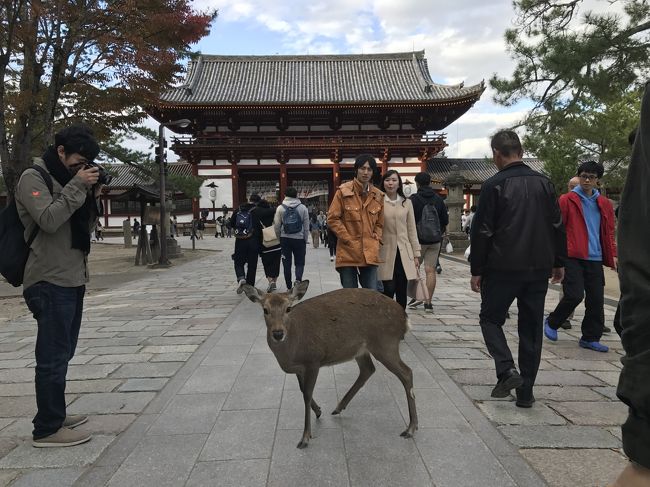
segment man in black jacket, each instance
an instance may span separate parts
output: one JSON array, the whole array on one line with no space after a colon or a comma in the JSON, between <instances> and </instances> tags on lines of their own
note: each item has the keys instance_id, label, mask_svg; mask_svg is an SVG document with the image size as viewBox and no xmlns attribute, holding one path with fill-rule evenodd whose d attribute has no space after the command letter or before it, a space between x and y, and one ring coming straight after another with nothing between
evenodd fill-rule
<instances>
[{"instance_id":1,"label":"man in black jacket","mask_svg":"<svg viewBox=\"0 0 650 487\"><path fill-rule=\"evenodd\" d=\"M494 161L499 171L482 185L477 213L473 219L471 229L472 254L471 259L471 289L481 293L480 325L488 350L495 361L498 382L492 392L492 397L507 397L512 389L516 389L518 407L531 407L534 401L533 386L540 363L543 331L544 302L548 287L548 278L552 276L552 283L562 282L564 273L563 263L566 256L566 237L553 185L548 178L532 170L522 162L523 151L518 135L512 131L501 131L493 136L491 143ZM519 362L521 376L517 371L503 331L507 311L516 297L518 306Z\"/></svg>"},{"instance_id":2,"label":"man in black jacket","mask_svg":"<svg viewBox=\"0 0 650 487\"><path fill-rule=\"evenodd\" d=\"M629 138L634 145L625 185L621 199L618 224L619 266L619 275L621 291L620 314L622 331L621 338L625 353L617 391L617 396L629 407L628 418L622 426L622 439L624 452L629 457L630 463L619 476L612 487L633 487L650 485L650 380L650 319L650 280L648 274L650 267L650 254L647 249L650 236L647 224L650 213L650 191L648 183L650 179L650 83L647 83L642 103L640 124L635 134Z\"/></svg>"},{"instance_id":3,"label":"man in black jacket","mask_svg":"<svg viewBox=\"0 0 650 487\"><path fill-rule=\"evenodd\" d=\"M243 284L255 285L256 273L260 247L261 245L260 224L258 216L254 210L261 199L258 194L252 194L249 199L249 202L241 205L237 211L233 212L231 219L231 225L235 230L236 239L235 244L235 251L232 257L234 261L234 267L239 287L237 292L240 293ZM238 218L246 214L250 220L250 229L244 228L238 228Z\"/></svg>"},{"instance_id":4,"label":"man in black jacket","mask_svg":"<svg viewBox=\"0 0 650 487\"><path fill-rule=\"evenodd\" d=\"M424 308L426 312L434 312L431 301L436 285L436 267L441 246L442 236L445 232L449 221L448 212L447 208L443 200L430 185L431 181L430 175L424 171L415 175L415 180L417 187L417 193L410 198L414 209L414 215L416 223L421 221L424 207L429 204L433 204L437 212L440 228L440 239L436 241L422 241L418 235L418 239L421 246L421 260L424 264L426 276L426 282L428 294L428 298L424 303ZM410 308L414 309L421 304L421 302L411 301Z\"/></svg>"}]
</instances>

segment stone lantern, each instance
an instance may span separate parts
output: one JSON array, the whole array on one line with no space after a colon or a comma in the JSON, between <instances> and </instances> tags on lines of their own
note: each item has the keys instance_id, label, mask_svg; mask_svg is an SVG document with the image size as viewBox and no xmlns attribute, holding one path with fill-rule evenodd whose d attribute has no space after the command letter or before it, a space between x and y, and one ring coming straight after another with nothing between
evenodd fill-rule
<instances>
[{"instance_id":1,"label":"stone lantern","mask_svg":"<svg viewBox=\"0 0 650 487\"><path fill-rule=\"evenodd\" d=\"M449 223L447 229L447 233L455 251L464 251L468 247L469 243L466 233L461 230L461 213L465 204L464 193L464 188L466 184L466 179L460 172L458 165L454 164L451 168L451 171L445 180L444 185L447 189L448 195L445 201L449 214Z\"/></svg>"}]
</instances>

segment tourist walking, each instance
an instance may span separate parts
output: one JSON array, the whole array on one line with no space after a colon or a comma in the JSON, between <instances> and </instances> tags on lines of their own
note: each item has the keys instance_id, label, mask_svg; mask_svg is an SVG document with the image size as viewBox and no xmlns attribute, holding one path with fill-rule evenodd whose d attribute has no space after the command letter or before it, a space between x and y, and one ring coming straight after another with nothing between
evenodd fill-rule
<instances>
[{"instance_id":1,"label":"tourist walking","mask_svg":"<svg viewBox=\"0 0 650 487\"><path fill-rule=\"evenodd\" d=\"M384 194L372 184L373 177L378 174L377 162L371 155L363 154L356 158L354 166L354 179L341 185L337 191L329 208L327 218L329 229L335 233L338 239L336 254L336 268L340 275L342 288L357 288L359 283L363 288L377 289L377 268L380 263L379 250L383 229Z\"/></svg>"},{"instance_id":2,"label":"tourist walking","mask_svg":"<svg viewBox=\"0 0 650 487\"><path fill-rule=\"evenodd\" d=\"M265 274L268 281L267 292L274 292L277 288L277 279L280 273L281 251L281 245L279 244L268 247L264 246L262 230L267 227L273 227L273 224L276 210L266 200L262 199L257 205L256 212L260 223L259 234L259 249Z\"/></svg>"},{"instance_id":3,"label":"tourist walking","mask_svg":"<svg viewBox=\"0 0 650 487\"><path fill-rule=\"evenodd\" d=\"M289 186L285 191L285 197L282 203L276 210L274 221L275 234L280 236L283 268L286 286L289 290L296 284L302 281L305 264L306 248L309 237L309 214L308 210L297 197L297 189ZM295 280L292 280L292 265L295 261Z\"/></svg>"},{"instance_id":4,"label":"tourist walking","mask_svg":"<svg viewBox=\"0 0 650 487\"><path fill-rule=\"evenodd\" d=\"M407 288L408 280L418 279L417 269L420 263L420 245L418 240L413 207L411 201L405 197L401 178L397 170L387 170L382 179L382 188L385 194L384 203L384 221L382 243L380 250L380 258L382 262L378 269L378 279L383 283L383 294L396 300L402 307L406 309L407 299Z\"/></svg>"},{"instance_id":5,"label":"tourist walking","mask_svg":"<svg viewBox=\"0 0 650 487\"><path fill-rule=\"evenodd\" d=\"M104 240L103 235L103 226L99 220L98 220L95 227L95 238L97 241L102 240Z\"/></svg>"},{"instance_id":6,"label":"tourist walking","mask_svg":"<svg viewBox=\"0 0 650 487\"><path fill-rule=\"evenodd\" d=\"M138 221L136 217L134 220L133 227L133 235L136 240L139 237L141 225L139 221Z\"/></svg>"},{"instance_id":7,"label":"tourist walking","mask_svg":"<svg viewBox=\"0 0 650 487\"><path fill-rule=\"evenodd\" d=\"M650 267L650 254L647 250L650 239L650 227L646 224L650 213L650 198L648 192L648 183L650 179L650 83L647 83L642 103L640 124L636 132L630 136L630 141L634 144L625 184L620 203L618 227L618 240L620 253L621 321L622 332L621 336L625 355L622 361L623 366L618 383L617 395L628 407L628 417L621 429L623 449L630 461L612 487L637 487L650 485L650 380L650 319L650 277L647 272Z\"/></svg>"},{"instance_id":8,"label":"tourist walking","mask_svg":"<svg viewBox=\"0 0 650 487\"><path fill-rule=\"evenodd\" d=\"M443 200L430 185L431 181L430 175L424 171L416 175L415 180L418 192L410 198L413 205L418 239L421 247L421 254L426 276L427 298L424 302L414 301L410 302L410 308L414 309L423 303L425 312L433 313L432 299L436 285L436 270L444 233L449 221L448 211Z\"/></svg>"},{"instance_id":9,"label":"tourist walking","mask_svg":"<svg viewBox=\"0 0 650 487\"><path fill-rule=\"evenodd\" d=\"M312 215L310 219L309 227L312 241L313 248L319 248L320 236L320 225L317 219L317 215Z\"/></svg>"},{"instance_id":10,"label":"tourist walking","mask_svg":"<svg viewBox=\"0 0 650 487\"><path fill-rule=\"evenodd\" d=\"M261 229L258 216L255 211L257 205L261 200L260 196L256 194L252 194L249 198L249 202L241 205L237 211L233 212L231 219L231 224L234 229L235 237L235 249L232 257L234 262L234 268L239 287L237 292L241 293L243 284L255 285L256 273L261 241L261 237L256 234L256 229Z\"/></svg>"},{"instance_id":11,"label":"tourist walking","mask_svg":"<svg viewBox=\"0 0 650 487\"><path fill-rule=\"evenodd\" d=\"M16 206L27 236L40 227L31 245L23 279L23 294L27 305L37 321L35 383L37 413L33 420L33 447L60 447L77 445L91 440L90 434L71 429L87 421L87 416L67 415L65 394L68 365L74 355L82 319L85 285L88 280L87 257L90 251L91 234L100 212L99 197L102 185L98 184L99 168L86 166L99 154L99 147L92 132L83 125L73 125L56 133L54 145L48 147L38 165L41 170L27 169L22 173L15 192Z\"/></svg>"},{"instance_id":12,"label":"tourist walking","mask_svg":"<svg viewBox=\"0 0 650 487\"><path fill-rule=\"evenodd\" d=\"M614 234L615 220L612 203L596 189L599 179L603 177L604 170L603 166L593 161L587 161L580 164L577 171L581 183L572 190L560 197L559 204L567 234L567 247L568 257L565 267L565 277L563 283L563 297L546 319L544 325L544 333L549 340L558 341L558 330L580 303L585 299L585 313L582 323L582 335L578 343L583 348L606 353L610 348L599 342L604 330L604 279L603 264L617 271L617 254Z\"/></svg>"},{"instance_id":13,"label":"tourist walking","mask_svg":"<svg viewBox=\"0 0 650 487\"><path fill-rule=\"evenodd\" d=\"M329 249L330 258L330 262L333 262L336 255L337 241L338 240L335 232L330 228L328 223L326 221L327 233L327 245Z\"/></svg>"},{"instance_id":14,"label":"tourist walking","mask_svg":"<svg viewBox=\"0 0 650 487\"><path fill-rule=\"evenodd\" d=\"M563 264L566 254L566 237L553 185L547 177L534 171L522 162L523 148L515 131L505 130L492 136L491 145L494 161L499 171L482 185L478 209L473 217L471 235L471 290L481 293L480 327L488 350L495 362L497 382L491 393L492 397L507 397L512 389L516 389L516 406L531 407L534 402L533 388L541 357L544 306L548 285L548 278L552 276L552 283L561 282L564 273ZM519 343L518 358L521 375L517 370L503 330L507 311L516 298L518 307L518 329Z\"/></svg>"}]
</instances>

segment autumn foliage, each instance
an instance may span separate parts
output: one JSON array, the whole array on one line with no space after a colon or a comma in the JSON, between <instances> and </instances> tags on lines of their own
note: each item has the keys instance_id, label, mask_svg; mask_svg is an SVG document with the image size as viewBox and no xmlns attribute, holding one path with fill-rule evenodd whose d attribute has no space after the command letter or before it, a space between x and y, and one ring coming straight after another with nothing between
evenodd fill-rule
<instances>
[{"instance_id":1,"label":"autumn foliage","mask_svg":"<svg viewBox=\"0 0 650 487\"><path fill-rule=\"evenodd\" d=\"M142 107L156 100L162 91L181 79L185 61L191 54L191 46L207 34L217 12L196 12L188 0L125 0L119 1L3 0L0 4L0 74L5 82L0 87L0 160L8 190L12 193L17 177L23 168L31 164L32 156L40 154L58 128L73 121L82 120L91 125L101 139L117 130L127 131L145 116Z\"/></svg>"}]
</instances>

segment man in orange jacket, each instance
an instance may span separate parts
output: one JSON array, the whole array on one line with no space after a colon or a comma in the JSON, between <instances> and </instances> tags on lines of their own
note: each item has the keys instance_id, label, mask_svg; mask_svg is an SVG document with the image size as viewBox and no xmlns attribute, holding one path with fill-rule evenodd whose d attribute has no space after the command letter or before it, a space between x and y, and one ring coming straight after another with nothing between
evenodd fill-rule
<instances>
[{"instance_id":1,"label":"man in orange jacket","mask_svg":"<svg viewBox=\"0 0 650 487\"><path fill-rule=\"evenodd\" d=\"M336 254L336 268L340 275L342 288L356 288L360 282L362 288L377 289L377 268L380 262L379 251L383 231L384 213L384 193L373 186L372 179L378 170L376 161L371 155L363 154L356 158L354 167L355 176L352 181L342 184L336 193L330 206L327 217L329 231L333 231L338 239Z\"/></svg>"}]
</instances>

